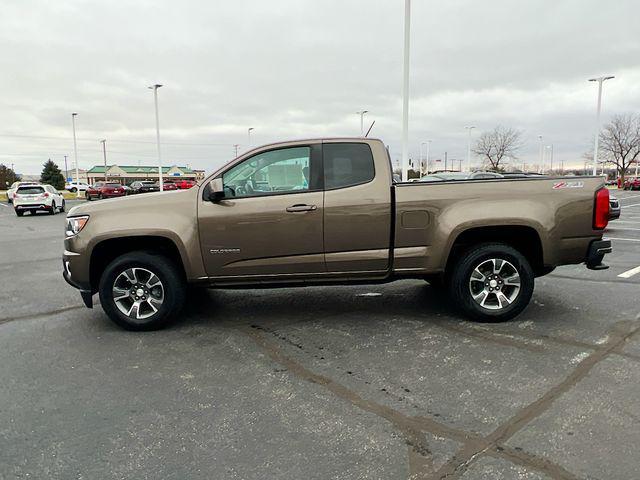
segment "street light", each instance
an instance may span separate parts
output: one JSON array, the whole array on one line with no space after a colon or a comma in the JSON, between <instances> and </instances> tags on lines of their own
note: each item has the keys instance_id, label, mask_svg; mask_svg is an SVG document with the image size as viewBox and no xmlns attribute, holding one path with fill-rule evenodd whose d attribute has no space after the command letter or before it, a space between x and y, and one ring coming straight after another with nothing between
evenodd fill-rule
<instances>
[{"instance_id":1,"label":"street light","mask_svg":"<svg viewBox=\"0 0 640 480\"><path fill-rule=\"evenodd\" d=\"M421 142L420 147L420 158L421 164L420 171L422 176L422 147L423 145L427 145L426 161L425 164L426 170L426 174L430 173L429 172L429 166L430 146L431 140L427 140L426 142Z\"/></svg>"},{"instance_id":2,"label":"street light","mask_svg":"<svg viewBox=\"0 0 640 480\"><path fill-rule=\"evenodd\" d=\"M99 140L101 141L99 142L102 143L103 155L104 160L105 176L105 183L107 180L107 166L106 147L106 139Z\"/></svg>"},{"instance_id":3,"label":"street light","mask_svg":"<svg viewBox=\"0 0 640 480\"><path fill-rule=\"evenodd\" d=\"M79 177L78 159L77 148L76 132L75 125L75 118L78 114L74 112L71 114L72 120L73 139L74 147L74 159L75 163L76 183L77 195L76 193L77 198L80 198Z\"/></svg>"},{"instance_id":4,"label":"street light","mask_svg":"<svg viewBox=\"0 0 640 480\"><path fill-rule=\"evenodd\" d=\"M614 76L600 76L602 77L592 78L588 80L591 82L598 82L598 94L597 105L596 128L595 136L594 153L594 161L593 176L597 175L598 148L599 146L600 120L601 109L602 89L603 82L607 80L615 78Z\"/></svg>"},{"instance_id":5,"label":"street light","mask_svg":"<svg viewBox=\"0 0 640 480\"><path fill-rule=\"evenodd\" d=\"M467 163L468 171L471 172L471 135L472 129L477 128L474 126L465 126L464 128L468 130L467 154Z\"/></svg>"},{"instance_id":6,"label":"street light","mask_svg":"<svg viewBox=\"0 0 640 480\"><path fill-rule=\"evenodd\" d=\"M154 94L155 118L156 120L156 134L157 144L158 162L159 188L161 192L164 190L163 183L162 160L161 155L160 136L159 125L158 101L157 92L158 88L163 86L160 84L156 84L148 87L148 88L153 90Z\"/></svg>"},{"instance_id":7,"label":"street light","mask_svg":"<svg viewBox=\"0 0 640 480\"><path fill-rule=\"evenodd\" d=\"M550 172L553 176L553 159L554 161L553 154L554 156L553 144L549 145L548 144L545 148L550 150Z\"/></svg>"},{"instance_id":8,"label":"street light","mask_svg":"<svg viewBox=\"0 0 640 480\"><path fill-rule=\"evenodd\" d=\"M370 112L366 110L364 110L356 112L356 114L360 115L360 128L361 132L360 135L361 137L364 136L364 116L367 112L368 113Z\"/></svg>"},{"instance_id":9,"label":"street light","mask_svg":"<svg viewBox=\"0 0 640 480\"><path fill-rule=\"evenodd\" d=\"M251 145L251 133L254 129L254 127L250 127L249 129L248 127L248 146L250 149Z\"/></svg>"},{"instance_id":10,"label":"street light","mask_svg":"<svg viewBox=\"0 0 640 480\"><path fill-rule=\"evenodd\" d=\"M544 172L544 160L543 141L543 137L542 135L538 135L539 143L539 165L540 163L539 169L539 171L542 175Z\"/></svg>"},{"instance_id":11,"label":"street light","mask_svg":"<svg viewBox=\"0 0 640 480\"><path fill-rule=\"evenodd\" d=\"M403 72L403 88L402 92L403 98L403 110L402 133L402 181L408 181L408 163L409 159L408 132L409 98L409 71L410 49L410 27L411 5L411 0L405 0L404 35L404 49Z\"/></svg>"}]
</instances>

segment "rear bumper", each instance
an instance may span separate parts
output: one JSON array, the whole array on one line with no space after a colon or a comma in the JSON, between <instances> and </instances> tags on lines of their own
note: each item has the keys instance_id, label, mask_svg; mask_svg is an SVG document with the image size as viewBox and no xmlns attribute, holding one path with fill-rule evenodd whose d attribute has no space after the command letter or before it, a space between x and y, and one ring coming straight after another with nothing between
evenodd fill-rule
<instances>
[{"instance_id":1,"label":"rear bumper","mask_svg":"<svg viewBox=\"0 0 640 480\"><path fill-rule=\"evenodd\" d=\"M609 268L608 265L603 264L602 261L605 255L612 252L611 240L595 240L590 243L585 263L586 263L587 268L594 270L600 270Z\"/></svg>"},{"instance_id":2,"label":"rear bumper","mask_svg":"<svg viewBox=\"0 0 640 480\"><path fill-rule=\"evenodd\" d=\"M15 200L14 203L14 208L17 210L49 210L53 207L44 203L27 203L15 204Z\"/></svg>"}]
</instances>

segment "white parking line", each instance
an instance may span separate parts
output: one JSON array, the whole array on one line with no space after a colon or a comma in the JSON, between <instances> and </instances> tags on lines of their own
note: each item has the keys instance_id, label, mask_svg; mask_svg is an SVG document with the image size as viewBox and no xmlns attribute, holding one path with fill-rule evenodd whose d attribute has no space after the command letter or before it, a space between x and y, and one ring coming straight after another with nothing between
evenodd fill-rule
<instances>
[{"instance_id":1,"label":"white parking line","mask_svg":"<svg viewBox=\"0 0 640 480\"><path fill-rule=\"evenodd\" d=\"M0 203L0 205L4 206L5 207L9 208L9 205L8 204Z\"/></svg>"},{"instance_id":2,"label":"white parking line","mask_svg":"<svg viewBox=\"0 0 640 480\"><path fill-rule=\"evenodd\" d=\"M632 221L624 220L615 220L610 222L609 225L615 227L615 225L620 224L640 224L640 219L635 221L631 220Z\"/></svg>"},{"instance_id":3,"label":"white parking line","mask_svg":"<svg viewBox=\"0 0 640 480\"><path fill-rule=\"evenodd\" d=\"M625 278L629 278L639 273L640 273L640 266L634 268L624 272L618 275L618 277Z\"/></svg>"},{"instance_id":4,"label":"white parking line","mask_svg":"<svg viewBox=\"0 0 640 480\"><path fill-rule=\"evenodd\" d=\"M626 205L621 205L622 207L627 208L638 206L640 206L640 203L636 203L638 204Z\"/></svg>"},{"instance_id":5,"label":"white parking line","mask_svg":"<svg viewBox=\"0 0 640 480\"><path fill-rule=\"evenodd\" d=\"M621 241L640 242L640 239L623 238L617 237L619 238L613 237L607 237L607 239L612 240Z\"/></svg>"},{"instance_id":6,"label":"white parking line","mask_svg":"<svg viewBox=\"0 0 640 480\"><path fill-rule=\"evenodd\" d=\"M621 226L623 227L617 227L613 226L613 227L608 229L608 230L612 230L629 231L640 231L640 228L632 228Z\"/></svg>"},{"instance_id":7,"label":"white parking line","mask_svg":"<svg viewBox=\"0 0 640 480\"><path fill-rule=\"evenodd\" d=\"M640 198L640 195L634 195L630 196L618 197L619 200L625 200L633 198Z\"/></svg>"}]
</instances>

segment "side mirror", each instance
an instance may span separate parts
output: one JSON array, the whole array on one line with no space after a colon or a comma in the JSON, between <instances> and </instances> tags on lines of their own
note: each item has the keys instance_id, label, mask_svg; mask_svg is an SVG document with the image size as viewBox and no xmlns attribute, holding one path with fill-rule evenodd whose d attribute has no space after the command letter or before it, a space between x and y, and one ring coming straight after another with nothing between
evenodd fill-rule
<instances>
[{"instance_id":1,"label":"side mirror","mask_svg":"<svg viewBox=\"0 0 640 480\"><path fill-rule=\"evenodd\" d=\"M210 201L218 201L224 197L224 189L223 182L222 178L215 178L209 182L209 197Z\"/></svg>"}]
</instances>

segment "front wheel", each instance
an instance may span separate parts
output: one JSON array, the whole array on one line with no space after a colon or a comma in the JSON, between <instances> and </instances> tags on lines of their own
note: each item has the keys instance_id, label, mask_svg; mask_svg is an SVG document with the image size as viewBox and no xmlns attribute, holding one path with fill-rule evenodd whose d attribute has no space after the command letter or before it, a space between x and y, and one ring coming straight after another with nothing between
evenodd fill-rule
<instances>
[{"instance_id":1,"label":"front wheel","mask_svg":"<svg viewBox=\"0 0 640 480\"><path fill-rule=\"evenodd\" d=\"M60 211L61 213L65 212L65 208L66 206L64 198L62 201L62 206L61 204Z\"/></svg>"},{"instance_id":2,"label":"front wheel","mask_svg":"<svg viewBox=\"0 0 640 480\"><path fill-rule=\"evenodd\" d=\"M24 211L16 209L15 208L15 212L18 217L22 217L24 215Z\"/></svg>"},{"instance_id":3,"label":"front wheel","mask_svg":"<svg viewBox=\"0 0 640 480\"><path fill-rule=\"evenodd\" d=\"M103 308L112 321L128 330L142 331L162 328L174 319L184 304L186 292L186 282L182 273L176 264L167 257L143 251L136 251L118 257L107 266L100 280L99 289L100 300Z\"/></svg>"},{"instance_id":4,"label":"front wheel","mask_svg":"<svg viewBox=\"0 0 640 480\"><path fill-rule=\"evenodd\" d=\"M475 320L485 322L502 322L515 317L525 309L531 298L534 286L534 273L527 259L517 250L507 245L499 243L487 243L476 246L466 252L454 266L449 281L451 295L456 305L468 316Z\"/></svg>"}]
</instances>

